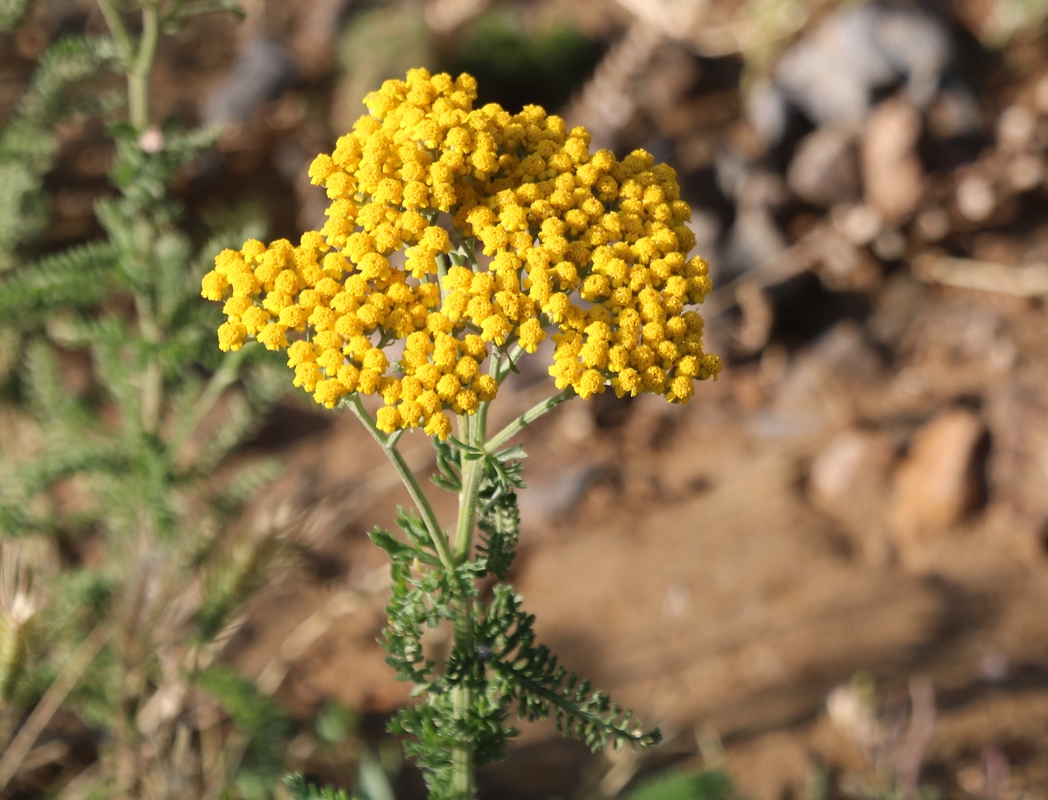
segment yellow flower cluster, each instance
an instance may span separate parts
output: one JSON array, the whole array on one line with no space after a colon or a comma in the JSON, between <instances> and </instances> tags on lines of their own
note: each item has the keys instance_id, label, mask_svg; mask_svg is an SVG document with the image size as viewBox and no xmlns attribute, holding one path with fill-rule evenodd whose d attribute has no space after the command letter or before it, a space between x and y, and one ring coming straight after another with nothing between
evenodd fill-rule
<instances>
[{"instance_id":1,"label":"yellow flower cluster","mask_svg":"<svg viewBox=\"0 0 1048 800\"><path fill-rule=\"evenodd\" d=\"M570 387L585 399L610 387L620 396L649 391L683 403L693 395L693 382L717 375L721 360L702 350L702 317L685 307L702 302L711 288L703 258L686 259L696 240L685 224L692 213L681 197L673 170L639 149L620 161L609 150L589 154L589 134L532 105L513 116L494 103L475 110L476 80L413 69L405 81L391 80L364 99L369 111L330 153L316 157L308 174L332 199L322 230L303 234L300 244L247 242L240 251L225 250L203 282L202 296L225 303L226 322L219 329L219 347L235 351L250 336L272 349L286 349L296 383L329 408L349 393L380 394L385 402L376 419L382 431L419 427L443 439L451 432L444 410L471 414L497 394L498 382L482 368L494 348L535 351L552 328L555 347L550 372L560 389Z\"/></svg>"}]
</instances>

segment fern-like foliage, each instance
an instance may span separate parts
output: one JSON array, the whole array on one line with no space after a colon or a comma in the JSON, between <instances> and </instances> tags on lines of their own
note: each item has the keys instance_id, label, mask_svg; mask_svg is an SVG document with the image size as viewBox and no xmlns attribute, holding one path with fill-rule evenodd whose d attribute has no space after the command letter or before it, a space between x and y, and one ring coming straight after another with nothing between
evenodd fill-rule
<instances>
[{"instance_id":1,"label":"fern-like foliage","mask_svg":"<svg viewBox=\"0 0 1048 800\"><path fill-rule=\"evenodd\" d=\"M29 0L0 0L0 33L4 33L9 32L15 29L28 9L29 5Z\"/></svg>"},{"instance_id":2,"label":"fern-like foliage","mask_svg":"<svg viewBox=\"0 0 1048 800\"><path fill-rule=\"evenodd\" d=\"M504 678L517 700L519 716L532 720L553 717L558 732L582 740L595 751L611 740L617 748L625 743L648 747L661 740L660 732L645 733L630 711L624 711L605 694L561 665L548 648L535 642L534 617L521 609L522 598L505 585L498 585L486 618L478 623L477 635L491 653L489 661L490 669Z\"/></svg>"},{"instance_id":3,"label":"fern-like foliage","mask_svg":"<svg viewBox=\"0 0 1048 800\"><path fill-rule=\"evenodd\" d=\"M351 800L344 790L336 790L330 787L319 788L306 782L305 778L300 773L286 777L285 786L293 800Z\"/></svg>"},{"instance_id":4,"label":"fern-like foliage","mask_svg":"<svg viewBox=\"0 0 1048 800\"><path fill-rule=\"evenodd\" d=\"M16 320L23 326L44 320L53 312L71 307L89 308L113 292L117 285L117 253L109 241L101 241L77 246L46 257L29 266L12 272L0 284L0 318Z\"/></svg>"},{"instance_id":5,"label":"fern-like foliage","mask_svg":"<svg viewBox=\"0 0 1048 800\"><path fill-rule=\"evenodd\" d=\"M214 342L218 311L200 300L200 278L216 252L262 233L255 225L216 232L202 243L183 228L181 207L170 191L174 176L213 144L218 131L163 125L160 147L142 147L142 131L115 119L111 108L80 102L67 90L102 69L126 67L111 39L71 38L50 47L9 123L0 133L0 330L4 364L3 399L31 435L26 446L0 441L0 545L28 548L35 544L73 554L73 565L55 570L37 616L42 634L3 662L16 666L0 675L0 743L45 691L90 629L104 631L110 637L66 702L85 724L120 732L99 738L110 749L99 766L109 796L214 796L214 776L204 776L200 756L170 768L192 739L185 717L191 712L213 722L236 798L269 797L282 769L288 722L268 698L217 660L249 601L263 588L288 549L283 523L235 524L250 496L277 475L272 460L239 469L234 480L215 477L230 454L254 432L284 387L271 376L280 369L259 347L222 355ZM37 237L48 210L42 180L53 165L58 141L53 125L71 108L103 117L116 148L109 176L112 190L94 209L102 237L40 258ZM167 27L230 3L186 2L164 3ZM164 782L173 774L200 785L167 793ZM0 23L24 5L0 0ZM74 563L89 548L102 555L88 568ZM121 760L139 767L134 775L108 773Z\"/></svg>"},{"instance_id":6,"label":"fern-like foliage","mask_svg":"<svg viewBox=\"0 0 1048 800\"><path fill-rule=\"evenodd\" d=\"M506 582L519 536L519 513L516 491L524 486L521 470L522 449L518 447L490 454L454 440L433 442L437 450L437 471L432 480L447 491L462 491L464 463L480 461L481 478L478 493L477 524L482 534L475 557L450 570L441 565L422 520L401 510L397 520L404 539L377 528L371 534L372 540L386 551L391 560L392 587L383 644L398 678L412 683L423 701L400 711L390 723L391 732L411 736L404 749L424 771L432 799L442 800L456 796L452 787L452 754L457 744L467 740L473 747L473 764L481 765L504 757L507 743L520 732L508 724L511 714L531 720L552 717L559 731L582 740L595 751L607 743L649 746L661 740L658 730L647 734L631 714L562 666L548 648L536 642L533 617L522 610L520 598ZM424 631L457 624L465 604L472 619L472 643L457 645L441 663L425 650ZM491 575L498 579L489 598L481 598L475 580ZM456 707L455 692L468 690L468 708Z\"/></svg>"},{"instance_id":7,"label":"fern-like foliage","mask_svg":"<svg viewBox=\"0 0 1048 800\"><path fill-rule=\"evenodd\" d=\"M43 191L43 178L53 165L58 142L53 125L71 110L65 92L72 85L91 77L115 56L109 41L70 36L48 49L40 61L29 88L22 96L14 114L0 132L0 271L10 269L17 263L16 247L37 237L46 220L47 208ZM0 30L6 21L14 25L27 4L18 0L3 0L0 9Z\"/></svg>"},{"instance_id":8,"label":"fern-like foliage","mask_svg":"<svg viewBox=\"0 0 1048 800\"><path fill-rule=\"evenodd\" d=\"M186 22L194 17L214 13L226 13L239 20L244 19L245 14L237 0L183 0L183 2L172 5L161 22L162 29L166 31L175 32Z\"/></svg>"},{"instance_id":9,"label":"fern-like foliage","mask_svg":"<svg viewBox=\"0 0 1048 800\"><path fill-rule=\"evenodd\" d=\"M490 573L504 580L514 557L519 534L520 519L516 491L525 487L522 475L522 459L527 457L521 447L510 448L497 454L483 454L474 448L452 439L446 442L434 439L437 452L437 471L432 478L435 484L448 491L459 492L462 488L461 465L462 459L483 459L483 477L478 496L477 524L483 536L478 547L480 555L476 565L481 575Z\"/></svg>"}]
</instances>

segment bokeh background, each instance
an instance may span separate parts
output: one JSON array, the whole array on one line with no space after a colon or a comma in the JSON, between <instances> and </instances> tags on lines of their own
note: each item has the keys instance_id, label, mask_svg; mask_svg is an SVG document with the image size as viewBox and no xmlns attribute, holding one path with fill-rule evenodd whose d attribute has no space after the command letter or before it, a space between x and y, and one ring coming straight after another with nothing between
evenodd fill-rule
<instances>
[{"instance_id":1,"label":"bokeh background","mask_svg":"<svg viewBox=\"0 0 1048 800\"><path fill-rule=\"evenodd\" d=\"M544 636L570 665L663 729L666 742L650 753L590 753L542 725L530 725L508 759L480 775L482 798L612 798L646 790L645 798L1048 798L1048 135L1048 11L1043 0L938 0L892 3L827 0L244 0L245 20L209 14L162 43L152 88L154 117L225 126L218 146L181 172L175 189L191 231L228 219L260 219L271 238L293 237L320 224L327 199L306 177L307 165L363 112L361 98L383 80L417 66L476 75L482 102L541 105L591 129L596 145L624 154L640 146L676 168L716 290L703 307L709 349L724 356L726 369L683 408L654 397L569 402L528 431L522 543L514 577ZM268 700L280 766L375 799L423 797L421 783L383 723L408 698L377 646L388 578L384 557L365 537L407 499L357 420L318 408L292 391L288 372L284 396L240 454L277 456L284 472L245 512L263 516L291 504L307 532L292 579L275 580L256 597L221 657ZM52 210L40 247L53 251L101 236L93 203L107 192L112 150L103 125L72 120L59 127L59 156L45 183ZM0 121L12 112L45 48L63 34L105 30L91 0L38 0L17 32L0 36ZM58 716L6 790L11 798L52 797L95 760L107 735L73 712ZM538 363L517 376L495 407L506 419L549 393L549 378ZM0 457L12 457L27 422L7 410L0 418ZM431 468L429 443L412 434L401 447L419 473ZM65 360L73 382L86 367L74 358ZM94 564L88 539L77 563Z\"/></svg>"}]
</instances>

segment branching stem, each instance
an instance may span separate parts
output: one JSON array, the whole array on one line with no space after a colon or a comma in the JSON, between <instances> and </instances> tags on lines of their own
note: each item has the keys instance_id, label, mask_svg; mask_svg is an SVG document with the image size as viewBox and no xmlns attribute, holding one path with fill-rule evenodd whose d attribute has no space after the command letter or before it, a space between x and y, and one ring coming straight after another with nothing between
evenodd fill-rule
<instances>
[{"instance_id":1,"label":"branching stem","mask_svg":"<svg viewBox=\"0 0 1048 800\"><path fill-rule=\"evenodd\" d=\"M129 34L118 11L111 0L98 0L98 5L117 46L126 69L130 70L135 57L133 45Z\"/></svg>"},{"instance_id":2,"label":"branching stem","mask_svg":"<svg viewBox=\"0 0 1048 800\"><path fill-rule=\"evenodd\" d=\"M475 525L477 496L483 469L483 459L478 458L473 460L466 460L462 467L462 488L459 499L459 510L454 543L454 558L458 565L468 559L471 549L473 532ZM466 443L474 447L484 448L484 421L479 411L475 415L464 417L467 436Z\"/></svg>"},{"instance_id":3,"label":"branching stem","mask_svg":"<svg viewBox=\"0 0 1048 800\"><path fill-rule=\"evenodd\" d=\"M247 351L243 348L225 355L220 366L213 374L188 415L178 428L170 443L169 448L172 457L176 457L183 444L190 438L204 419L222 396L227 388L236 382Z\"/></svg>"},{"instance_id":4,"label":"branching stem","mask_svg":"<svg viewBox=\"0 0 1048 800\"><path fill-rule=\"evenodd\" d=\"M529 424L559 405L575 396L574 390L569 387L539 403L519 416L491 438L485 445L485 449L490 452L495 451L520 432Z\"/></svg>"},{"instance_id":5,"label":"branching stem","mask_svg":"<svg viewBox=\"0 0 1048 800\"><path fill-rule=\"evenodd\" d=\"M445 569L454 570L455 563L447 538L440 526L432 507L407 464L396 447L396 440L379 430L357 394L351 394L346 401L347 404L380 446L393 466L416 506L430 535L434 549Z\"/></svg>"},{"instance_id":6,"label":"branching stem","mask_svg":"<svg viewBox=\"0 0 1048 800\"><path fill-rule=\"evenodd\" d=\"M159 0L142 0L142 32L136 47L113 0L98 0L99 7L120 53L127 79L130 124L139 132L143 132L149 124L149 82L160 35ZM159 427L163 401L163 369L156 352L151 352L143 372L141 394L141 423L145 434L155 435ZM164 339L156 318L154 300L146 292L138 291L136 299L141 337L154 349ZM134 232L139 259L151 260L153 235L144 212L139 211L134 220Z\"/></svg>"},{"instance_id":7,"label":"branching stem","mask_svg":"<svg viewBox=\"0 0 1048 800\"><path fill-rule=\"evenodd\" d=\"M158 0L144 0L142 13L143 29L137 52L128 72L129 98L129 116L131 124L140 132L145 130L149 123L149 80L159 40L160 26Z\"/></svg>"}]
</instances>

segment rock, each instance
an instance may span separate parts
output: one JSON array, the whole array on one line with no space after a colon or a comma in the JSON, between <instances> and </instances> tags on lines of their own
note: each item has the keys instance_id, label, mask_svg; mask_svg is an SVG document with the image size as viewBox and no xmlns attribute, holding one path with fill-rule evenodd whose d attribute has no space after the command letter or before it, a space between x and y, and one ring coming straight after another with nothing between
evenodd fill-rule
<instances>
[{"instance_id":1,"label":"rock","mask_svg":"<svg viewBox=\"0 0 1048 800\"><path fill-rule=\"evenodd\" d=\"M798 145L787 172L787 182L791 190L800 198L813 205L825 208L857 198L860 190L858 168L858 157L855 130L853 126L840 124L822 127L805 137Z\"/></svg>"},{"instance_id":2,"label":"rock","mask_svg":"<svg viewBox=\"0 0 1048 800\"><path fill-rule=\"evenodd\" d=\"M883 102L873 111L867 122L862 147L862 168L866 202L878 211L886 223L901 222L908 218L916 208L921 196L924 176L924 169L915 149L921 132L920 118L916 108L904 99L894 98Z\"/></svg>"},{"instance_id":3,"label":"rock","mask_svg":"<svg viewBox=\"0 0 1048 800\"><path fill-rule=\"evenodd\" d=\"M867 113L873 91L903 81L910 101L921 108L927 105L935 94L941 75L951 56L952 46L947 28L942 21L917 9L869 4L840 10L830 15L782 56L774 70L774 80L785 97L819 125L840 121L861 121Z\"/></svg>"},{"instance_id":4,"label":"rock","mask_svg":"<svg viewBox=\"0 0 1048 800\"><path fill-rule=\"evenodd\" d=\"M927 125L929 132L933 137L941 139L952 139L978 136L981 128L978 99L969 87L962 85L951 85L942 89L931 103L927 111Z\"/></svg>"},{"instance_id":5,"label":"rock","mask_svg":"<svg viewBox=\"0 0 1048 800\"><path fill-rule=\"evenodd\" d=\"M834 504L846 500L854 494L861 482L868 481L872 472L887 478L887 469L894 457L891 441L872 432L850 429L840 433L823 448L812 463L811 472L811 487L813 498L823 504Z\"/></svg>"},{"instance_id":6,"label":"rock","mask_svg":"<svg viewBox=\"0 0 1048 800\"><path fill-rule=\"evenodd\" d=\"M890 470L897 456L897 446L892 437L883 432L851 428L837 435L817 454L811 465L809 481L809 497L812 503L835 518L849 539L853 548L867 564L880 565L887 563L890 554L889 539L884 510Z\"/></svg>"},{"instance_id":7,"label":"rock","mask_svg":"<svg viewBox=\"0 0 1048 800\"><path fill-rule=\"evenodd\" d=\"M939 413L919 428L912 437L908 454L894 472L892 483L891 519L896 537L896 542L904 561L923 541L934 538L986 502L985 469L988 440L985 427L976 413L962 409L949 409Z\"/></svg>"},{"instance_id":8,"label":"rock","mask_svg":"<svg viewBox=\"0 0 1048 800\"><path fill-rule=\"evenodd\" d=\"M957 208L964 217L973 222L982 222L989 218L996 208L997 202L993 187L987 179L979 175L969 174L960 180L956 189L956 198Z\"/></svg>"},{"instance_id":9,"label":"rock","mask_svg":"<svg viewBox=\"0 0 1048 800\"><path fill-rule=\"evenodd\" d=\"M865 250L857 246L835 226L824 226L814 230L807 236L812 256L816 264L816 273L825 286L832 291L868 291L880 283L882 276L878 265Z\"/></svg>"},{"instance_id":10,"label":"rock","mask_svg":"<svg viewBox=\"0 0 1048 800\"><path fill-rule=\"evenodd\" d=\"M252 42L239 52L231 71L205 99L202 111L203 120L208 124L236 122L245 124L263 103L275 98L289 86L294 79L296 72L294 63L284 44L272 39L262 38Z\"/></svg>"},{"instance_id":11,"label":"rock","mask_svg":"<svg viewBox=\"0 0 1048 800\"><path fill-rule=\"evenodd\" d=\"M1032 190L1039 186L1044 178L1044 164L1041 158L1036 155L1027 153L1018 155L1009 164L1006 171L1008 181L1013 189L1018 192L1024 192Z\"/></svg>"},{"instance_id":12,"label":"rock","mask_svg":"<svg viewBox=\"0 0 1048 800\"><path fill-rule=\"evenodd\" d=\"M896 261L902 258L905 253L906 239L897 229L886 229L879 234L871 244L871 248L876 256L883 261Z\"/></svg>"},{"instance_id":13,"label":"rock","mask_svg":"<svg viewBox=\"0 0 1048 800\"><path fill-rule=\"evenodd\" d=\"M752 173L752 166L742 153L729 145L719 149L715 158L714 169L718 187L725 196L731 199L735 199L745 178Z\"/></svg>"},{"instance_id":14,"label":"rock","mask_svg":"<svg viewBox=\"0 0 1048 800\"><path fill-rule=\"evenodd\" d=\"M871 242L882 229L882 221L878 211L865 204L851 205L841 204L832 209L831 220L835 229L839 232L854 246L862 246Z\"/></svg>"},{"instance_id":15,"label":"rock","mask_svg":"<svg viewBox=\"0 0 1048 800\"><path fill-rule=\"evenodd\" d=\"M989 479L996 499L1013 510L1017 516L1026 520L1025 526L1032 530L1042 527L1048 519L1048 391L1044 372L1030 372L1001 384L988 396L986 410L987 420L994 444L989 464Z\"/></svg>"},{"instance_id":16,"label":"rock","mask_svg":"<svg viewBox=\"0 0 1048 800\"><path fill-rule=\"evenodd\" d=\"M589 465L577 465L567 467L551 479L530 485L518 495L522 526L526 533L532 534L552 524L569 512L579 503L599 473L598 469Z\"/></svg>"},{"instance_id":17,"label":"rock","mask_svg":"<svg viewBox=\"0 0 1048 800\"><path fill-rule=\"evenodd\" d=\"M826 429L842 412L835 398L841 396L844 391L854 391L852 384L865 384L878 379L882 365L880 356L866 340L862 328L852 320L845 320L837 324L794 358L776 389L772 408L753 416L750 422L750 431L756 438L790 438L812 435Z\"/></svg>"},{"instance_id":18,"label":"rock","mask_svg":"<svg viewBox=\"0 0 1048 800\"><path fill-rule=\"evenodd\" d=\"M772 144L780 141L786 133L788 120L788 110L785 98L774 86L771 82L765 79L758 79L746 94L744 104L746 118L760 140L766 145Z\"/></svg>"},{"instance_id":19,"label":"rock","mask_svg":"<svg viewBox=\"0 0 1048 800\"><path fill-rule=\"evenodd\" d=\"M1003 111L998 118L997 127L997 143L1001 149L1010 152L1019 152L1029 149L1033 143L1036 133L1037 120L1033 112L1029 109L1020 105L1013 105Z\"/></svg>"},{"instance_id":20,"label":"rock","mask_svg":"<svg viewBox=\"0 0 1048 800\"><path fill-rule=\"evenodd\" d=\"M915 231L922 240L929 243L941 241L950 232L950 219L948 213L940 207L934 206L923 210L917 215L915 222Z\"/></svg>"},{"instance_id":21,"label":"rock","mask_svg":"<svg viewBox=\"0 0 1048 800\"><path fill-rule=\"evenodd\" d=\"M1048 73L1039 79L1034 90L1034 103L1037 110L1043 114L1048 114Z\"/></svg>"},{"instance_id":22,"label":"rock","mask_svg":"<svg viewBox=\"0 0 1048 800\"><path fill-rule=\"evenodd\" d=\"M734 224L728 231L721 259L724 265L723 280L730 280L768 261L783 252L787 247L787 241L772 215L768 210L760 208L746 210L738 215Z\"/></svg>"}]
</instances>

